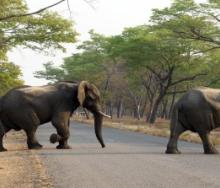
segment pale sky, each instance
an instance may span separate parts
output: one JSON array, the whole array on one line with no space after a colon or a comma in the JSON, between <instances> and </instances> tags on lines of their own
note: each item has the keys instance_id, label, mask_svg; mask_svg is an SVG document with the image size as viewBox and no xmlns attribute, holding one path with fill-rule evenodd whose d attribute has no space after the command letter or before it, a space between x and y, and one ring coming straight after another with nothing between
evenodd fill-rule
<instances>
[{"instance_id":1,"label":"pale sky","mask_svg":"<svg viewBox=\"0 0 220 188\"><path fill-rule=\"evenodd\" d=\"M171 0L95 0L95 3L93 3L94 9L89 6L84 0L69 0L70 6L72 13L72 17L75 23L76 31L81 34L78 38L79 42L80 41L88 39L88 31L93 29L98 33L106 35L112 35L121 33L125 27L131 27L147 23L151 14L151 9L156 8L162 8L170 5ZM70 56L74 51L74 46L68 45L67 52L63 53L56 51L54 56L38 53L31 50L21 48L21 47L14 49L8 53L9 57L9 60L17 64L21 67L23 74L23 79L25 82L25 84L34 85L42 85L47 83L45 80L34 78L33 73L34 72L42 69L42 64L51 61L58 65L62 63L64 57ZM59 0L26 0L31 11L37 10L44 7L54 3ZM70 17L66 1L55 7L51 9L57 11L62 15L68 18ZM93 0L86 0L91 1Z\"/></svg>"}]
</instances>

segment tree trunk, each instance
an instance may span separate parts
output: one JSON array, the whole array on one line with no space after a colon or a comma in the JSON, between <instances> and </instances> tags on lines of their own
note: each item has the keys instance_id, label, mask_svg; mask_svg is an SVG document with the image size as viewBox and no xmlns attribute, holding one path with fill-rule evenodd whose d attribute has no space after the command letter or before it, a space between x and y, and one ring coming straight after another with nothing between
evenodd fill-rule
<instances>
[{"instance_id":1,"label":"tree trunk","mask_svg":"<svg viewBox=\"0 0 220 188\"><path fill-rule=\"evenodd\" d=\"M128 89L129 95L130 93L131 98L133 101L134 110L133 111L134 118L138 118L136 119L140 120L140 108L141 98L138 99L137 95L136 97L135 95L132 91Z\"/></svg>"},{"instance_id":2,"label":"tree trunk","mask_svg":"<svg viewBox=\"0 0 220 188\"><path fill-rule=\"evenodd\" d=\"M165 95L165 94L161 92L157 99L156 100L153 106L152 112L150 118L149 119L149 123L152 124L155 122L157 115L158 108L162 100Z\"/></svg>"},{"instance_id":3,"label":"tree trunk","mask_svg":"<svg viewBox=\"0 0 220 188\"><path fill-rule=\"evenodd\" d=\"M166 118L167 114L166 116L167 112L167 109L168 99L165 99L165 101L163 101L162 105L161 118Z\"/></svg>"},{"instance_id":4,"label":"tree trunk","mask_svg":"<svg viewBox=\"0 0 220 188\"><path fill-rule=\"evenodd\" d=\"M150 101L149 109L146 115L146 122L149 122L151 116L153 104L153 101Z\"/></svg>"},{"instance_id":5,"label":"tree trunk","mask_svg":"<svg viewBox=\"0 0 220 188\"><path fill-rule=\"evenodd\" d=\"M137 119L140 120L141 116L140 118L140 105L138 104L136 108Z\"/></svg>"},{"instance_id":6,"label":"tree trunk","mask_svg":"<svg viewBox=\"0 0 220 188\"><path fill-rule=\"evenodd\" d=\"M133 117L139 120L140 120L140 105L135 103L134 106L133 113Z\"/></svg>"},{"instance_id":7,"label":"tree trunk","mask_svg":"<svg viewBox=\"0 0 220 188\"><path fill-rule=\"evenodd\" d=\"M119 100L118 104L117 105L117 118L121 118L123 109L123 105L122 100Z\"/></svg>"},{"instance_id":8,"label":"tree trunk","mask_svg":"<svg viewBox=\"0 0 220 188\"><path fill-rule=\"evenodd\" d=\"M113 119L114 107L111 101L110 103L110 107L109 105L110 109L110 113L111 119Z\"/></svg>"},{"instance_id":9,"label":"tree trunk","mask_svg":"<svg viewBox=\"0 0 220 188\"><path fill-rule=\"evenodd\" d=\"M170 120L172 113L174 104L176 96L176 87L174 87L174 92L172 96L172 99L169 111L168 117Z\"/></svg>"},{"instance_id":10,"label":"tree trunk","mask_svg":"<svg viewBox=\"0 0 220 188\"><path fill-rule=\"evenodd\" d=\"M146 95L144 102L144 103L141 110L140 115L142 119L146 110L148 99L148 97Z\"/></svg>"}]
</instances>

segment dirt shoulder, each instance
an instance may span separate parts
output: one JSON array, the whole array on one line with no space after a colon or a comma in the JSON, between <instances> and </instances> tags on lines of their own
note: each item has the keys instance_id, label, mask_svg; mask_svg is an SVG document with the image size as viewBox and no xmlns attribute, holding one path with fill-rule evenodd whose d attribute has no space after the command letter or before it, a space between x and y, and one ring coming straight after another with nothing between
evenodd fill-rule
<instances>
[{"instance_id":1,"label":"dirt shoulder","mask_svg":"<svg viewBox=\"0 0 220 188\"><path fill-rule=\"evenodd\" d=\"M49 188L53 186L49 177L46 172L45 168L37 155L34 150L27 150L25 141L26 137L23 132L16 132L10 131L4 139L5 147L9 150L6 152L0 152L0 188L34 188L40 188L45 187Z\"/></svg>"}]
</instances>

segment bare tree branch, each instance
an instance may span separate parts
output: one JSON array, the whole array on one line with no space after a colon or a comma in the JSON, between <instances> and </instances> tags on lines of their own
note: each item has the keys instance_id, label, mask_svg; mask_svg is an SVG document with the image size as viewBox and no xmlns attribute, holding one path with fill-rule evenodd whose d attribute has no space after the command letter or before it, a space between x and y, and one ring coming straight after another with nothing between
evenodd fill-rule
<instances>
[{"instance_id":1,"label":"bare tree branch","mask_svg":"<svg viewBox=\"0 0 220 188\"><path fill-rule=\"evenodd\" d=\"M170 95L184 93L188 91L186 90L179 90L181 91L170 92L166 92L167 95Z\"/></svg>"},{"instance_id":2,"label":"bare tree branch","mask_svg":"<svg viewBox=\"0 0 220 188\"><path fill-rule=\"evenodd\" d=\"M206 73L199 73L201 74L192 75L194 76L186 77L171 83L170 86L173 86L182 82L187 81L193 80L200 76L203 76L208 74Z\"/></svg>"},{"instance_id":3,"label":"bare tree branch","mask_svg":"<svg viewBox=\"0 0 220 188\"><path fill-rule=\"evenodd\" d=\"M148 65L146 65L146 68L150 71L158 78L160 79L158 80L162 80L160 73L157 73L153 68Z\"/></svg>"},{"instance_id":4,"label":"bare tree branch","mask_svg":"<svg viewBox=\"0 0 220 188\"><path fill-rule=\"evenodd\" d=\"M61 0L59 1L58 2L43 8L33 12L24 14L11 15L3 17L0 17L0 21L3 21L8 20L13 18L22 17L28 16L41 13L42 12L61 3L66 0Z\"/></svg>"},{"instance_id":5,"label":"bare tree branch","mask_svg":"<svg viewBox=\"0 0 220 188\"><path fill-rule=\"evenodd\" d=\"M67 6L69 11L70 17L71 21L72 19L72 13L70 7L69 0L67 0Z\"/></svg>"},{"instance_id":6,"label":"bare tree branch","mask_svg":"<svg viewBox=\"0 0 220 188\"><path fill-rule=\"evenodd\" d=\"M86 2L94 11L96 9L94 5L93 6L93 2L95 2L95 0L84 0L85 4Z\"/></svg>"},{"instance_id":7,"label":"bare tree branch","mask_svg":"<svg viewBox=\"0 0 220 188\"><path fill-rule=\"evenodd\" d=\"M195 29L197 28L191 27L190 30L192 33L193 34L195 35L195 39L201 40L209 42L220 45L220 42L213 39L213 38L202 35L198 30Z\"/></svg>"},{"instance_id":8,"label":"bare tree branch","mask_svg":"<svg viewBox=\"0 0 220 188\"><path fill-rule=\"evenodd\" d=\"M215 19L216 21L220 22L220 17L219 19L220 14L216 15L210 13L209 15Z\"/></svg>"},{"instance_id":9,"label":"bare tree branch","mask_svg":"<svg viewBox=\"0 0 220 188\"><path fill-rule=\"evenodd\" d=\"M149 79L144 79L142 76L142 82L144 86L146 89L148 97L151 99L153 98L152 96L154 95L157 89L158 88L153 86L157 85L153 83L153 74L150 74L148 78Z\"/></svg>"},{"instance_id":10,"label":"bare tree branch","mask_svg":"<svg viewBox=\"0 0 220 188\"><path fill-rule=\"evenodd\" d=\"M181 37L187 39L187 38L190 39L196 40L203 41L215 44L220 45L220 41L216 40L213 39L213 38L205 36L201 34L193 28L189 28L191 33L189 33L181 31L174 30L174 32L178 34Z\"/></svg>"},{"instance_id":11,"label":"bare tree branch","mask_svg":"<svg viewBox=\"0 0 220 188\"><path fill-rule=\"evenodd\" d=\"M191 54L194 55L207 52L217 49L219 49L220 47L220 46L214 46L214 47L204 50L197 51Z\"/></svg>"}]
</instances>

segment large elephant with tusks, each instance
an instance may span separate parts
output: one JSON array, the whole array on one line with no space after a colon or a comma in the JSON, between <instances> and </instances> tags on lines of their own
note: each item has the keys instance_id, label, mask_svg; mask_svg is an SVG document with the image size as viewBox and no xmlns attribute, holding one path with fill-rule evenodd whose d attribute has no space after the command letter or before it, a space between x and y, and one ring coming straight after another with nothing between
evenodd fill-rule
<instances>
[{"instance_id":1,"label":"large elephant with tusks","mask_svg":"<svg viewBox=\"0 0 220 188\"><path fill-rule=\"evenodd\" d=\"M76 108L80 106L80 105L89 110L94 116L94 124L96 136L102 147L106 147L105 146L102 136L102 128L103 116L108 116L101 112L100 99L100 93L96 86L86 81L76 82L64 82L66 81L50 85L36 87L24 86L12 89L2 97L0 99L0 151L4 151L6 150L3 146L3 136L12 129L17 131L24 130L27 136L27 144L29 149L38 149L42 147L37 140L35 134L38 127L40 125L51 121L53 126L57 129L57 134L51 134L50 140L52 143L59 142L57 149L69 149L70 147L67 143L69 136L69 129L70 117Z\"/></svg>"},{"instance_id":2,"label":"large elephant with tusks","mask_svg":"<svg viewBox=\"0 0 220 188\"><path fill-rule=\"evenodd\" d=\"M220 89L215 89L209 88L203 87L205 88L200 88L194 89L189 91L180 98L175 105L173 113L171 120L171 124L170 128L171 132L169 141L167 147L166 153L181 153L177 148L177 141L181 133L187 130L193 131L198 133L202 141L205 154L214 154L218 153L218 152L211 142L209 137L210 131L220 126Z\"/></svg>"}]
</instances>

